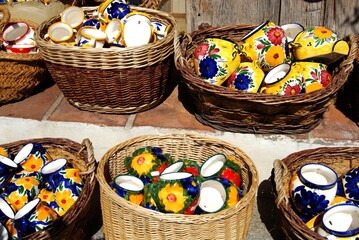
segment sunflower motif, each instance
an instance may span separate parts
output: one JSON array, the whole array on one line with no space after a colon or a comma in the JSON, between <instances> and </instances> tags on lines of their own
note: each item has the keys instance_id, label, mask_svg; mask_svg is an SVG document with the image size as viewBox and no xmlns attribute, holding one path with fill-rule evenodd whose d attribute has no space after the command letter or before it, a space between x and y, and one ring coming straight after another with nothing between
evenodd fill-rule
<instances>
[{"instance_id":1,"label":"sunflower motif","mask_svg":"<svg viewBox=\"0 0 359 240\"><path fill-rule=\"evenodd\" d=\"M66 212L75 202L77 198L77 197L73 195L71 190L66 189L62 191L56 191L55 196L56 202L59 206L61 208Z\"/></svg>"},{"instance_id":2,"label":"sunflower motif","mask_svg":"<svg viewBox=\"0 0 359 240\"><path fill-rule=\"evenodd\" d=\"M265 62L270 66L266 67L263 68L271 68L279 65L285 62L286 59L285 50L283 47L279 46L271 46L266 53L264 57Z\"/></svg>"},{"instance_id":3,"label":"sunflower motif","mask_svg":"<svg viewBox=\"0 0 359 240\"><path fill-rule=\"evenodd\" d=\"M169 212L178 213L184 210L187 197L187 196L184 195L184 190L178 183L174 183L172 186L168 183L166 186L159 191L158 196L161 202L163 203L165 212Z\"/></svg>"},{"instance_id":4,"label":"sunflower motif","mask_svg":"<svg viewBox=\"0 0 359 240\"><path fill-rule=\"evenodd\" d=\"M330 38L333 34L333 32L329 29L325 27L317 26L319 27L314 28L313 33L314 36L321 39L326 39Z\"/></svg>"},{"instance_id":5,"label":"sunflower motif","mask_svg":"<svg viewBox=\"0 0 359 240\"><path fill-rule=\"evenodd\" d=\"M47 223L47 222L52 221L57 219L57 214L52 209L45 205L41 204L39 204L36 209L37 220L40 221Z\"/></svg>"},{"instance_id":6,"label":"sunflower motif","mask_svg":"<svg viewBox=\"0 0 359 240\"><path fill-rule=\"evenodd\" d=\"M21 164L22 168L26 171L31 172L39 171L44 165L45 163L43 159L39 156L33 155L31 154L27 160L22 163Z\"/></svg>"},{"instance_id":7,"label":"sunflower motif","mask_svg":"<svg viewBox=\"0 0 359 240\"><path fill-rule=\"evenodd\" d=\"M37 179L34 177L22 177L24 178L20 178L14 182L18 186L23 186L25 190L30 190L31 192L34 187L38 187L39 183Z\"/></svg>"},{"instance_id":8,"label":"sunflower motif","mask_svg":"<svg viewBox=\"0 0 359 240\"><path fill-rule=\"evenodd\" d=\"M66 171L62 172L59 173L64 173L64 178L69 179L72 181L70 184L73 182L74 183L82 185L83 183L82 177L81 179L79 172L80 174L80 170L75 168L70 168L66 169Z\"/></svg>"},{"instance_id":9,"label":"sunflower motif","mask_svg":"<svg viewBox=\"0 0 359 240\"><path fill-rule=\"evenodd\" d=\"M15 212L16 212L22 208L28 201L28 196L26 195L20 195L17 191L13 191L15 192L9 193L11 194L4 198L11 206Z\"/></svg>"}]
</instances>

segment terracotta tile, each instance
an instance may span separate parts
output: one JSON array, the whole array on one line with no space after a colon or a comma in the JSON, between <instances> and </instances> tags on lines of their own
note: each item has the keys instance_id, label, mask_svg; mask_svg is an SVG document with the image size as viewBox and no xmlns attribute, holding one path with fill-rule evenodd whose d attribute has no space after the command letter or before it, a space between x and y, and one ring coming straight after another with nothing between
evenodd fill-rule
<instances>
[{"instance_id":1,"label":"terracotta tile","mask_svg":"<svg viewBox=\"0 0 359 240\"><path fill-rule=\"evenodd\" d=\"M144 112L138 113L134 122L134 126L150 126L168 128L186 129L195 130L210 131L214 131L214 129L210 127L204 125L197 121L194 115L190 113L190 110L186 109L182 102L179 101L178 96L178 86L172 92L170 96L162 103L158 106L150 110Z\"/></svg>"},{"instance_id":2,"label":"terracotta tile","mask_svg":"<svg viewBox=\"0 0 359 240\"><path fill-rule=\"evenodd\" d=\"M334 140L350 140L359 141L359 127L352 121L336 108L333 105L324 115L322 123L311 132L311 138L320 138Z\"/></svg>"},{"instance_id":3,"label":"terracotta tile","mask_svg":"<svg viewBox=\"0 0 359 240\"><path fill-rule=\"evenodd\" d=\"M0 115L3 116L22 118L41 120L43 119L43 117L61 93L58 87L52 82L45 86L45 85L35 93L21 101L10 103L0 106Z\"/></svg>"},{"instance_id":4,"label":"terracotta tile","mask_svg":"<svg viewBox=\"0 0 359 240\"><path fill-rule=\"evenodd\" d=\"M88 123L107 126L125 126L128 119L128 115L104 114L99 113L95 112L85 111L79 109L73 106L64 98L62 100L49 117L48 120L54 121L77 122Z\"/></svg>"}]
</instances>

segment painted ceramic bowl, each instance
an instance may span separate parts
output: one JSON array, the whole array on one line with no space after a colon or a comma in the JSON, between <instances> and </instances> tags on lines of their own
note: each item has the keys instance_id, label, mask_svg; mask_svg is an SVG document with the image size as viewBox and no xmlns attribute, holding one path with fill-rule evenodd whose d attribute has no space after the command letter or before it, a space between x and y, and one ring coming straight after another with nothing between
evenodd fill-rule
<instances>
[{"instance_id":1,"label":"painted ceramic bowl","mask_svg":"<svg viewBox=\"0 0 359 240\"><path fill-rule=\"evenodd\" d=\"M200 195L198 207L198 208L202 211L198 213L214 213L226 208L226 203L228 198L228 194L224 185L220 181L213 179L206 179L201 185L200 191Z\"/></svg>"},{"instance_id":2,"label":"painted ceramic bowl","mask_svg":"<svg viewBox=\"0 0 359 240\"><path fill-rule=\"evenodd\" d=\"M11 153L10 149L4 147L0 147L0 155L8 158L12 159L12 151Z\"/></svg>"},{"instance_id":3,"label":"painted ceramic bowl","mask_svg":"<svg viewBox=\"0 0 359 240\"><path fill-rule=\"evenodd\" d=\"M281 64L286 63L290 63L290 57L287 42L284 31L281 27L276 25L273 22L267 21L259 25L241 39L241 46L240 48L242 57L247 61L257 61L263 71L267 72L273 68Z\"/></svg>"},{"instance_id":4,"label":"painted ceramic bowl","mask_svg":"<svg viewBox=\"0 0 359 240\"><path fill-rule=\"evenodd\" d=\"M104 24L101 24L100 20L97 18L90 18L92 19L85 20L83 24L81 25L84 26L88 26L93 27L100 30L104 30L105 29L104 27L102 28L100 27Z\"/></svg>"},{"instance_id":5,"label":"painted ceramic bowl","mask_svg":"<svg viewBox=\"0 0 359 240\"><path fill-rule=\"evenodd\" d=\"M300 32L304 31L304 27L300 24L298 23L287 23L289 24L284 24L280 26L283 30L288 43L292 42L295 38Z\"/></svg>"},{"instance_id":6,"label":"painted ceramic bowl","mask_svg":"<svg viewBox=\"0 0 359 240\"><path fill-rule=\"evenodd\" d=\"M338 204L331 207L326 210L323 214L321 224L317 231L320 235L329 239L336 239L357 240L359 237L359 206L352 204L348 204L344 203L342 204Z\"/></svg>"},{"instance_id":7,"label":"painted ceramic bowl","mask_svg":"<svg viewBox=\"0 0 359 240\"><path fill-rule=\"evenodd\" d=\"M353 169L348 172L341 177L338 183L338 189L340 188L342 193L339 194L349 199L356 202L359 202L359 167L354 169Z\"/></svg>"},{"instance_id":8,"label":"painted ceramic bowl","mask_svg":"<svg viewBox=\"0 0 359 240\"><path fill-rule=\"evenodd\" d=\"M198 181L194 177L191 173L183 172L175 172L161 175L158 181L151 184L150 189L150 193L156 204L156 205L161 212L170 213L194 214L197 206L200 192L200 185Z\"/></svg>"},{"instance_id":9,"label":"painted ceramic bowl","mask_svg":"<svg viewBox=\"0 0 359 240\"><path fill-rule=\"evenodd\" d=\"M157 40L161 40L161 39L165 38L172 28L172 25L163 23L164 22L156 21L152 21L151 24L153 27L154 33L156 36Z\"/></svg>"},{"instance_id":10,"label":"painted ceramic bowl","mask_svg":"<svg viewBox=\"0 0 359 240\"><path fill-rule=\"evenodd\" d=\"M8 180L12 178L13 174L15 173L18 168L18 166L14 161L7 157L0 155L0 186L3 186Z\"/></svg>"},{"instance_id":11,"label":"painted ceramic bowl","mask_svg":"<svg viewBox=\"0 0 359 240\"><path fill-rule=\"evenodd\" d=\"M144 199L142 203L142 206L145 208L157 211L159 211L159 210L156 205L156 203L151 194L150 189L152 186L152 184L151 183L147 183L144 187L143 191L144 197Z\"/></svg>"},{"instance_id":12,"label":"painted ceramic bowl","mask_svg":"<svg viewBox=\"0 0 359 240\"><path fill-rule=\"evenodd\" d=\"M241 189L238 187L231 181L223 177L214 177L216 178L212 178L212 180L216 180L220 182L224 187L226 189L227 197L226 201L225 208L228 208L233 206L236 205L243 196L243 189Z\"/></svg>"},{"instance_id":13,"label":"painted ceramic bowl","mask_svg":"<svg viewBox=\"0 0 359 240\"><path fill-rule=\"evenodd\" d=\"M46 204L46 205L52 209L60 216L62 216L64 211L63 210L57 203L56 201L54 192L50 190L47 188L43 188L42 190L41 188L38 198L42 200L40 201Z\"/></svg>"},{"instance_id":14,"label":"painted ceramic bowl","mask_svg":"<svg viewBox=\"0 0 359 240\"><path fill-rule=\"evenodd\" d=\"M228 79L227 84L227 86L231 89L236 90L240 90L248 92L257 92L259 89L263 80L265 75L263 71L258 65L256 62L242 62L236 69Z\"/></svg>"},{"instance_id":15,"label":"painted ceramic bowl","mask_svg":"<svg viewBox=\"0 0 359 240\"><path fill-rule=\"evenodd\" d=\"M298 34L295 38L291 44L292 51L294 56L295 60L300 61L304 60L324 63L328 65L339 60L344 57L349 53L349 47L348 43L344 41L339 39L336 33L326 27L320 26L315 26L306 29Z\"/></svg>"},{"instance_id":16,"label":"painted ceramic bowl","mask_svg":"<svg viewBox=\"0 0 359 240\"><path fill-rule=\"evenodd\" d=\"M179 160L175 162L166 168L161 174L165 174L175 172L188 172L192 174L194 176L200 176L200 168L197 162L187 159L179 159Z\"/></svg>"},{"instance_id":17,"label":"painted ceramic bowl","mask_svg":"<svg viewBox=\"0 0 359 240\"><path fill-rule=\"evenodd\" d=\"M0 198L0 222L5 222L10 219L13 219L15 215L15 213L10 204L7 202L2 198Z\"/></svg>"},{"instance_id":18,"label":"painted ceramic bowl","mask_svg":"<svg viewBox=\"0 0 359 240\"><path fill-rule=\"evenodd\" d=\"M144 147L146 148L141 148L134 151L131 156L125 158L124 162L127 169L129 173L133 176L140 177L142 181L146 184L151 181L155 177L150 173L158 171L161 172L168 166L173 162L171 155L166 153L162 153L162 149L158 147Z\"/></svg>"},{"instance_id":19,"label":"painted ceramic bowl","mask_svg":"<svg viewBox=\"0 0 359 240\"><path fill-rule=\"evenodd\" d=\"M138 205L139 205L143 204L144 196L144 183L139 178L129 175L125 174L127 175L118 175L114 180L113 188L117 194L128 201L129 201Z\"/></svg>"},{"instance_id":20,"label":"painted ceramic bowl","mask_svg":"<svg viewBox=\"0 0 359 240\"><path fill-rule=\"evenodd\" d=\"M294 174L290 182L290 191L291 197L294 203L295 208L298 212L300 217L305 221L307 221L312 218L326 209L333 200L336 195L337 189L337 183L338 177L336 173L333 169L326 165L318 163L310 163L302 165L298 172Z\"/></svg>"},{"instance_id":21,"label":"painted ceramic bowl","mask_svg":"<svg viewBox=\"0 0 359 240\"><path fill-rule=\"evenodd\" d=\"M51 156L47 153L45 148L40 144L36 143L31 143L27 144L22 148L20 150L16 155L14 159L14 162L21 165L21 166L25 171L30 172L40 171L40 170L44 165L52 160Z\"/></svg>"},{"instance_id":22,"label":"painted ceramic bowl","mask_svg":"<svg viewBox=\"0 0 359 240\"><path fill-rule=\"evenodd\" d=\"M240 58L239 54L238 45L231 41L223 39L217 38L206 38L203 43L199 44L195 49L193 58L195 71L197 75L201 76L203 80L212 84L220 86L224 83L227 79L235 70L239 66L240 62Z\"/></svg>"},{"instance_id":23,"label":"painted ceramic bowl","mask_svg":"<svg viewBox=\"0 0 359 240\"><path fill-rule=\"evenodd\" d=\"M107 23L113 19L114 18L121 19L125 18L127 14L131 12L131 11L130 7L126 4L119 0L107 0L100 5L98 9L99 16L100 20L101 20Z\"/></svg>"}]
</instances>

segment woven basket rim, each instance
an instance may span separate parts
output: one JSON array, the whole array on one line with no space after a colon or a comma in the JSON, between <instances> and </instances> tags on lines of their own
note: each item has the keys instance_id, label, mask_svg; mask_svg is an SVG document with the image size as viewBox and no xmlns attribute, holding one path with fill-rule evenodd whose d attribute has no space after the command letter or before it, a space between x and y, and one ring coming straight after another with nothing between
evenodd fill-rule
<instances>
[{"instance_id":1,"label":"woven basket rim","mask_svg":"<svg viewBox=\"0 0 359 240\"><path fill-rule=\"evenodd\" d=\"M34 138L15 141L8 143L0 144L0 146L9 148L10 150L18 147L23 146L30 142L35 142L39 143L43 145L55 145L58 147L63 147L65 146L70 148L73 150L78 150L78 154L82 153L84 157L87 157L86 161L87 161L86 165L88 168L88 170L84 172L80 172L81 175L83 175L83 179L86 179L83 190L82 194L70 209L61 217L56 221L50 224L46 229L27 235L24 239L46 239L50 238L48 234L52 235L48 231L55 227L56 235L61 234L61 230L71 225L76 223L77 217L81 215L83 210L84 205L88 205L91 200L91 197L88 197L93 195L95 188L96 183L96 179L95 175L97 164L94 155L92 143L89 139L83 139L82 143L79 143L67 138L60 138L47 137L43 138ZM87 193L87 197L80 197L85 195ZM82 152L84 150L88 153Z\"/></svg>"},{"instance_id":2,"label":"woven basket rim","mask_svg":"<svg viewBox=\"0 0 359 240\"><path fill-rule=\"evenodd\" d=\"M246 164L251 167L250 171L251 175L250 184L251 182L250 188L239 202L234 206L216 213L199 215L172 214L159 212L144 208L128 201L120 197L111 189L104 176L104 169L109 159L106 157L111 155L118 150L125 148L128 143L134 142L148 138L152 139L165 138L179 138L183 139L187 137L198 138L199 141L219 141L214 138L212 138L194 134L153 134L149 135L142 135L123 142L113 147L107 151L100 161L96 175L101 189L109 196L111 201L115 202L119 206L128 208L134 211L140 212L142 216L147 216L159 220L165 220L169 222L192 223L197 223L220 220L226 218L230 215L234 215L247 206L242 203L250 201L254 197L255 197L258 185L258 175L257 170L254 164L248 156L238 148L233 145L221 140L224 145L232 147L241 152L242 155L246 157L244 160Z\"/></svg>"},{"instance_id":3,"label":"woven basket rim","mask_svg":"<svg viewBox=\"0 0 359 240\"><path fill-rule=\"evenodd\" d=\"M158 53L155 59L142 65L146 66L150 66L162 61L174 53L173 42L177 26L177 21L168 13L162 11L140 7L130 7L134 10L147 13L151 15L159 16L168 21L172 24L172 29L164 39L141 46L136 47L114 48L85 48L73 46L66 46L59 44L53 44L44 40L44 35L49 25L60 18L60 16L55 16L40 24L35 33L35 40L40 48L40 53L46 61L58 64L73 66L72 58L76 58L76 55L81 54L87 54L94 57L99 61L108 62L108 69L126 69L134 67L132 66L128 66L125 62L122 66L118 61L113 61L112 57L123 55L134 59L147 56L151 53ZM69 60L65 59L63 62L59 63L54 55L59 51L67 53L69 56ZM168 50L166 54L158 54L160 51L165 49ZM52 52L51 56L44 51L50 51ZM98 7L89 7L90 11ZM93 66L92 69L98 69L98 66ZM84 67L83 65L78 67Z\"/></svg>"},{"instance_id":4,"label":"woven basket rim","mask_svg":"<svg viewBox=\"0 0 359 240\"><path fill-rule=\"evenodd\" d=\"M288 194L289 182L293 174L287 169L294 161L304 159L308 159L313 156L322 155L324 153L329 156L334 155L341 155L345 153L359 153L359 147L353 146L351 147L321 147L310 149L302 150L291 154L287 156L281 160L276 160L273 165L274 165L273 180L272 184L273 189L272 190L274 195L276 199L277 208L281 211L281 217L284 217L290 226L297 229L303 235L308 239L326 239L314 231L310 230L301 219L295 212L290 202ZM352 160L348 157L342 158L346 160Z\"/></svg>"},{"instance_id":5,"label":"woven basket rim","mask_svg":"<svg viewBox=\"0 0 359 240\"><path fill-rule=\"evenodd\" d=\"M241 30L248 31L256 27L258 25L246 24L238 24L234 25L221 27L209 27L191 32L190 34L178 33L175 37L175 59L176 67L182 74L185 83L190 85L199 91L215 94L219 97L234 99L240 99L255 102L259 102L265 105L272 105L292 103L309 103L318 101L334 94L343 86L349 74L354 68L353 63L358 53L358 44L353 35L345 36L343 39L349 42L350 46L350 53L341 62L338 69L336 69L336 73L343 72L347 77L344 79L340 79L338 74L333 75L333 81L325 88L315 91L309 93L285 96L281 96L269 94L257 93L250 93L242 91L234 91L226 87L213 85L204 81L195 72L188 62L193 59L185 59L184 54L189 47L194 45L193 40L195 37L208 34L208 35L213 34L218 31L237 31Z\"/></svg>"}]
</instances>

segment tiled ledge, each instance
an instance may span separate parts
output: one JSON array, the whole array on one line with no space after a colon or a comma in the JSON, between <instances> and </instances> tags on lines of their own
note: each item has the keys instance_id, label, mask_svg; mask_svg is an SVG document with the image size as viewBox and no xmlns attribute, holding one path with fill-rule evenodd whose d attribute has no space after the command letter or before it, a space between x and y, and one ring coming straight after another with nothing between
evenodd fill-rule
<instances>
[{"instance_id":1,"label":"tiled ledge","mask_svg":"<svg viewBox=\"0 0 359 240\"><path fill-rule=\"evenodd\" d=\"M21 101L14 103L10 103L0 106L0 116L7 117L30 119L42 121L42 120L63 122L77 122L88 123L103 126L107 126L116 127L116 126L129 128L143 126L150 126L162 128L167 128L195 130L215 132L216 130L210 127L204 125L197 121L193 114L189 112L178 98L178 88L175 88L169 97L161 104L154 108L144 112L130 115L104 114L79 110L67 102L57 85L52 83L52 85ZM325 113L324 118L320 125L310 132L305 134L289 135L288 136L299 140L316 139L323 139L327 141L359 141L359 127L335 107L330 107L328 111Z\"/></svg>"}]
</instances>

